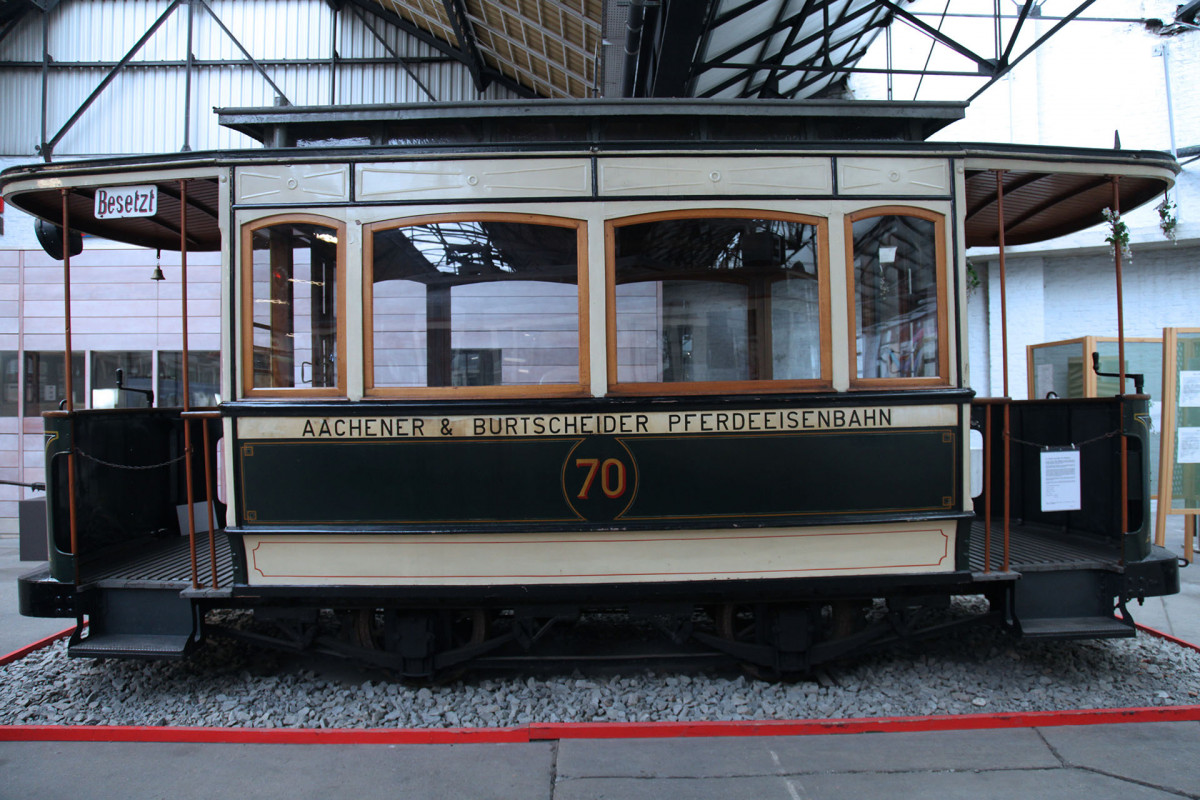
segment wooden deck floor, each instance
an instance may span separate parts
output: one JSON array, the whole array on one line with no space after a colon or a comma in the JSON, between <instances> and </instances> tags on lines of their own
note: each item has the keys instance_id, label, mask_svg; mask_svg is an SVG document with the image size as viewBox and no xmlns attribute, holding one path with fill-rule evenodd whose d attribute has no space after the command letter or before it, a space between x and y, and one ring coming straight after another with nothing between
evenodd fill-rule
<instances>
[{"instance_id":1,"label":"wooden deck floor","mask_svg":"<svg viewBox=\"0 0 1200 800\"><path fill-rule=\"evenodd\" d=\"M1014 520L1010 525L1009 566L1013 571L1046 571L1066 568L1083 569L1110 569L1119 565L1120 557L1116 542L1108 545L1065 534L1058 530L1042 526L1019 524ZM973 571L980 572L984 571L984 551L985 529L983 520L977 518L972 525L970 545L970 564ZM991 527L990 567L993 572L1003 569L1003 521L995 518Z\"/></svg>"},{"instance_id":2,"label":"wooden deck floor","mask_svg":"<svg viewBox=\"0 0 1200 800\"><path fill-rule=\"evenodd\" d=\"M192 587L192 564L190 543L186 535L147 544L143 552L124 553L120 560L93 566L85 572L83 577L86 582L109 588L177 588L181 590ZM217 532L215 537L218 586L225 588L231 587L233 580L232 554L225 533ZM201 586L211 586L212 574L208 533L201 533L196 536L197 576Z\"/></svg>"}]
</instances>

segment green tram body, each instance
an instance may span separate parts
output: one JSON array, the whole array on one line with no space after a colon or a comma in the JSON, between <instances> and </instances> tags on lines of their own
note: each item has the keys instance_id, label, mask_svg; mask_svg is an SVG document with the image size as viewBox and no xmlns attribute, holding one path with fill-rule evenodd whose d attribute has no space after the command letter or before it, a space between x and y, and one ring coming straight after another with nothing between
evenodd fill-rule
<instances>
[{"instance_id":1,"label":"green tram body","mask_svg":"<svg viewBox=\"0 0 1200 800\"><path fill-rule=\"evenodd\" d=\"M207 610L240 606L303 627L328 607L352 620L346 650L420 677L513 642L530 644L539 625L589 609L622 609L668 617L674 638L690 636L776 675L897 638L910 607L958 594L986 595L994 618L1029 636L1132 636L1126 600L1178 591L1176 558L1150 544L1146 397L1012 403L1012 439L1059 446L1100 438L1082 449L1082 510L1041 512L1036 453L1014 445L1010 502L1018 531L1071 555L1002 564L1002 406L973 403L966 370L966 246L992 243L995 175L1016 175L1007 241L1025 243L1095 224L1113 174L1127 208L1169 187L1177 167L1165 154L931 144L919 140L962 113L960 107L818 103L560 103L223 111L223 123L276 145L264 150L123 159L10 169L1 182L8 202L59 223L65 186L71 228L143 245L179 249L179 180L187 180L189 248L222 253L222 404L193 428L193 497L207 498L205 466L220 468L213 550L200 511L195 576L141 571L140 564L190 542L178 509L188 501L180 410L81 410L45 414L51 563L21 580L22 613L88 620L70 644L73 655L179 657L203 638ZM97 220L92 213L96 187L158 186L158 216ZM971 487L971 427L990 432L994 529L986 565L979 520L985 501ZM1127 441L1126 531L1122 520L1118 429ZM73 447L77 541L73 555L67 485ZM887 622L868 624L861 610L886 598ZM1044 189L1042 201L1022 200L1019 184ZM714 624L694 626L700 608Z\"/></svg>"}]
</instances>

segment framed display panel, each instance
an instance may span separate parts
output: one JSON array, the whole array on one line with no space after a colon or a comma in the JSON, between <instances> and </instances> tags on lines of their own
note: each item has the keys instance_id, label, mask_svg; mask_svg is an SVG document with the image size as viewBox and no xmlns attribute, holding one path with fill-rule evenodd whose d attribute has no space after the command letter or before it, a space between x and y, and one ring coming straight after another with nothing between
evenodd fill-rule
<instances>
[{"instance_id":1,"label":"framed display panel","mask_svg":"<svg viewBox=\"0 0 1200 800\"><path fill-rule=\"evenodd\" d=\"M831 388L830 303L828 267L828 222L823 218L753 209L692 209L628 217L609 221L606 228L607 366L609 389L614 394L636 395L786 392Z\"/></svg>"},{"instance_id":2,"label":"framed display panel","mask_svg":"<svg viewBox=\"0 0 1200 800\"><path fill-rule=\"evenodd\" d=\"M948 385L950 372L950 332L948 308L948 275L945 216L929 210L903 206L884 206L861 210L847 216L845 225L849 346L854 361L850 371L851 388L894 388Z\"/></svg>"},{"instance_id":3,"label":"framed display panel","mask_svg":"<svg viewBox=\"0 0 1200 800\"><path fill-rule=\"evenodd\" d=\"M1116 337L1089 336L1027 346L1027 376L1028 396L1032 399L1044 399L1051 391L1060 397L1095 397L1114 396L1119 393L1119 379L1115 377L1099 377L1092 368L1091 352L1100 354L1100 372L1119 373L1118 362L1119 343ZM1161 402L1162 338L1130 338L1125 339L1126 373L1142 373L1145 377L1144 390L1154 401ZM1133 383L1127 380L1127 390L1132 391Z\"/></svg>"},{"instance_id":4,"label":"framed display panel","mask_svg":"<svg viewBox=\"0 0 1200 800\"><path fill-rule=\"evenodd\" d=\"M1119 377L1099 376L1092 366L1091 352L1099 353L1099 372L1119 374L1119 342L1117 337L1090 336L1027 346L1027 378L1029 398L1044 399L1052 392L1061 398L1110 397L1119 394ZM1125 364L1127 393L1134 392L1134 384L1129 375L1137 372L1144 376L1143 390L1150 398L1150 485L1152 489L1157 486L1160 461L1161 415L1163 400L1163 339L1143 338L1125 338Z\"/></svg>"},{"instance_id":5,"label":"framed display panel","mask_svg":"<svg viewBox=\"0 0 1200 800\"><path fill-rule=\"evenodd\" d=\"M583 220L527 214L499 213L464 213L389 220L364 227L363 323L365 392L370 397L488 397L581 396L589 392L587 261L586 224Z\"/></svg>"},{"instance_id":6,"label":"framed display panel","mask_svg":"<svg viewBox=\"0 0 1200 800\"><path fill-rule=\"evenodd\" d=\"M1163 338L1163 394L1162 431L1156 524L1156 543L1164 545L1167 514L1200 515L1200 328L1165 328ZM1191 537L1185 536L1187 560L1191 560Z\"/></svg>"},{"instance_id":7,"label":"framed display panel","mask_svg":"<svg viewBox=\"0 0 1200 800\"><path fill-rule=\"evenodd\" d=\"M345 275L346 247L345 225L339 221L313 214L287 214L255 220L242 227L242 391L245 396L342 397L346 395Z\"/></svg>"}]
</instances>

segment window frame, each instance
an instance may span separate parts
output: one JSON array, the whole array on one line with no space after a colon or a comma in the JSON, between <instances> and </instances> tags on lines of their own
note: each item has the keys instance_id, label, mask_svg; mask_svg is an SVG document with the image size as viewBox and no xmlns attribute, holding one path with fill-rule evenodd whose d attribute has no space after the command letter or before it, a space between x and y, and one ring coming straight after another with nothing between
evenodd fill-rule
<instances>
[{"instance_id":1,"label":"window frame","mask_svg":"<svg viewBox=\"0 0 1200 800\"><path fill-rule=\"evenodd\" d=\"M861 209L845 215L844 219L849 377L850 389L886 389L950 386L951 365L949 295L950 277L948 267L946 214L917 206L897 205L885 205ZM858 376L858 334L857 285L855 279L853 223L860 220L880 216L909 216L934 223L935 251L935 277L937 282L938 376L907 378L866 378Z\"/></svg>"},{"instance_id":2,"label":"window frame","mask_svg":"<svg viewBox=\"0 0 1200 800\"><path fill-rule=\"evenodd\" d=\"M590 319L588 253L588 224L587 219L520 212L455 212L386 219L362 226L362 316L364 396L374 398L409 399L453 398L472 399L556 397L577 397L590 396ZM506 222L545 225L576 230L576 261L579 380L574 383L466 386L377 387L374 383L374 252L375 233L428 224L457 222Z\"/></svg>"},{"instance_id":3,"label":"window frame","mask_svg":"<svg viewBox=\"0 0 1200 800\"><path fill-rule=\"evenodd\" d=\"M241 319L239 327L241 338L241 396L248 398L261 397L286 398L347 398L347 326L346 280L347 266L347 227L344 221L322 215L309 213L282 213L247 221L241 225ZM282 224L313 224L335 229L337 237L335 274L339 292L335 299L337 347L337 385L332 387L309 388L299 387L254 387L253 288L253 235L260 230Z\"/></svg>"},{"instance_id":4,"label":"window frame","mask_svg":"<svg viewBox=\"0 0 1200 800\"><path fill-rule=\"evenodd\" d=\"M605 221L605 244L606 338L608 389L611 394L631 396L734 394L750 394L829 391L833 389L831 294L828 217L767 209L743 208L696 208L654 212L614 218ZM621 227L667 220L690 219L758 219L797 223L816 227L817 233L818 323L820 358L820 377L807 379L759 379L728 381L698 381L618 382L618 366L616 288L616 230Z\"/></svg>"}]
</instances>

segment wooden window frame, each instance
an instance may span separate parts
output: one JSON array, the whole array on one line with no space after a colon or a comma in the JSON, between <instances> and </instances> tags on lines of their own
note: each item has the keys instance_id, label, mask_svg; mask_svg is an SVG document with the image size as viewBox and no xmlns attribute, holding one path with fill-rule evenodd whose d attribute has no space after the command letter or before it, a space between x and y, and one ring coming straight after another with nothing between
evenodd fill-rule
<instances>
[{"instance_id":1,"label":"wooden window frame","mask_svg":"<svg viewBox=\"0 0 1200 800\"><path fill-rule=\"evenodd\" d=\"M950 343L949 286L950 278L948 270L946 214L919 207L900 205L887 205L862 209L846 215L844 223L845 241L847 313L849 366L849 384L851 389L883 389L941 387L950 385ZM938 375L931 377L901 378L864 378L857 375L857 292L855 279L853 223L862 219L892 215L913 217L934 223L935 249L935 275L937 283Z\"/></svg>"},{"instance_id":2,"label":"wooden window frame","mask_svg":"<svg viewBox=\"0 0 1200 800\"><path fill-rule=\"evenodd\" d=\"M437 398L472 399L561 397L581 397L590 395L590 379L588 251L588 223L585 219L516 212L457 212L390 219L363 225L363 267L362 300L364 391L366 397L417 399ZM579 379L577 383L484 386L400 387L375 387L374 382L374 311L373 307L374 237L378 232L433 223L451 223L456 222L509 222L545 225L576 230Z\"/></svg>"},{"instance_id":3,"label":"wooden window frame","mask_svg":"<svg viewBox=\"0 0 1200 800\"><path fill-rule=\"evenodd\" d=\"M833 389L832 362L831 299L828 226L828 219L824 217L765 209L727 208L705 208L648 213L606 220L605 231L606 273L605 278L607 308L606 319L607 372L609 392L614 395L636 396L734 394L753 394L828 391ZM732 381L658 382L618 382L616 299L616 229L630 225L680 219L723 219L756 219L791 222L814 226L817 230L818 325L821 377L809 379L761 379Z\"/></svg>"},{"instance_id":4,"label":"wooden window frame","mask_svg":"<svg viewBox=\"0 0 1200 800\"><path fill-rule=\"evenodd\" d=\"M283 213L248 221L241 226L242 245L241 250L241 337L242 379L241 396L249 398L264 397L285 398L347 398L347 306L346 299L347 225L342 221L321 215L306 213ZM253 340L253 235L260 230L282 224L309 224L327 227L335 231L338 238L335 273L338 286L336 301L337 366L337 386L316 388L288 387L254 387Z\"/></svg>"}]
</instances>

